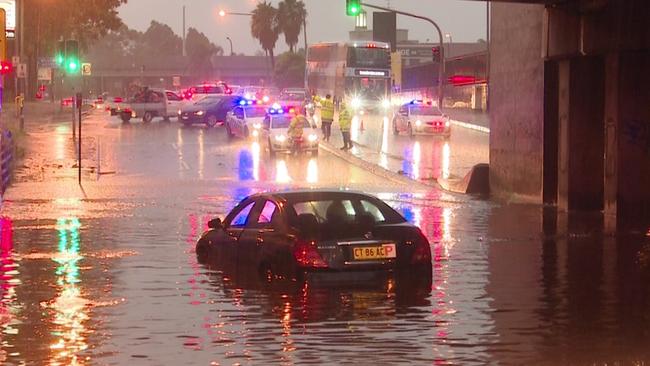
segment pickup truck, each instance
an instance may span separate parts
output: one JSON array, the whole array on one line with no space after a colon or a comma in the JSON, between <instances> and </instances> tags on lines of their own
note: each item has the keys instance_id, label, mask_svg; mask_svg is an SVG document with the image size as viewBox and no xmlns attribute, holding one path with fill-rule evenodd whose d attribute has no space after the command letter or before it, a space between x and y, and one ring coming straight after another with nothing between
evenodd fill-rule
<instances>
[{"instance_id":1,"label":"pickup truck","mask_svg":"<svg viewBox=\"0 0 650 366\"><path fill-rule=\"evenodd\" d=\"M148 123L152 121L154 117L161 117L167 121L173 116L177 116L177 113L181 106L182 98L172 91L160 89L143 88L143 89L130 98L121 108L119 115L123 122L127 123L133 118L142 118L144 123Z\"/></svg>"}]
</instances>

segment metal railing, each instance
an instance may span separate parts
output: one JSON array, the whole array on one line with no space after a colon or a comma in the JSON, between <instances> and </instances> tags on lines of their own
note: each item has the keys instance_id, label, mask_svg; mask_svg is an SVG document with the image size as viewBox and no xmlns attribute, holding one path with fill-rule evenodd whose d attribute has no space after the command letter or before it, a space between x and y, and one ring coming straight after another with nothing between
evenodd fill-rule
<instances>
[{"instance_id":1,"label":"metal railing","mask_svg":"<svg viewBox=\"0 0 650 366\"><path fill-rule=\"evenodd\" d=\"M5 192L10 182L11 174L11 168L13 160L14 154L14 147L12 135L9 130L2 130L0 138L0 195L4 195Z\"/></svg>"}]
</instances>

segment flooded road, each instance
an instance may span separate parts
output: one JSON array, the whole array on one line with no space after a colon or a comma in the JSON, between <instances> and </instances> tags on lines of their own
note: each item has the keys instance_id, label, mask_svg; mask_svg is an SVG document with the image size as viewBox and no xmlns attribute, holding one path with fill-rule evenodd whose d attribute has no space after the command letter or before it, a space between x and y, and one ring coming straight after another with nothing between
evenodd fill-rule
<instances>
[{"instance_id":1,"label":"flooded road","mask_svg":"<svg viewBox=\"0 0 650 366\"><path fill-rule=\"evenodd\" d=\"M61 365L294 364L567 364L642 363L650 359L650 239L641 232L619 237L601 235L599 218L561 217L532 206L500 206L492 203L388 181L322 152L319 157L270 157L258 143L228 139L222 129L180 128L175 122L125 126L105 116L92 115L86 123L82 189L76 183L74 148L66 125L29 126L26 166L19 167L2 209L0 267L0 362L9 365L32 364ZM225 271L197 263L193 245L211 217L222 216L244 196L260 191L295 187L351 188L376 194L424 231L432 244L433 268L430 286L396 283L390 278L354 287L341 283L266 283L247 273Z\"/></svg>"}]
</instances>

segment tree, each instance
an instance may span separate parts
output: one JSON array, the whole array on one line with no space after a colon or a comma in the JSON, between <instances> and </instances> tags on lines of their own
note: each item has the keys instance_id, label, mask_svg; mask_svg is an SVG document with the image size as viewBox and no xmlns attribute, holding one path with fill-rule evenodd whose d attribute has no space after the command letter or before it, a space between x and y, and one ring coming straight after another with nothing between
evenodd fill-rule
<instances>
[{"instance_id":1,"label":"tree","mask_svg":"<svg viewBox=\"0 0 650 366\"><path fill-rule=\"evenodd\" d=\"M277 22L277 10L269 3L265 1L260 3L259 3L252 13L251 24L251 33L254 38L258 39L263 49L269 54L271 62L271 68L275 69L274 49L279 36L279 30Z\"/></svg>"},{"instance_id":2,"label":"tree","mask_svg":"<svg viewBox=\"0 0 650 366\"><path fill-rule=\"evenodd\" d=\"M301 31L301 28L306 21L307 13L303 1L299 0L283 0L278 5L278 24L279 28L285 37L285 41L289 47L290 52L294 52L295 47L298 42L299 35Z\"/></svg>"},{"instance_id":3,"label":"tree","mask_svg":"<svg viewBox=\"0 0 650 366\"><path fill-rule=\"evenodd\" d=\"M210 42L208 38L205 35L194 28L189 28L188 31L186 41L186 51L189 58L189 68L196 74L201 75L206 78L211 76L213 67L211 60L213 55L223 55L223 49Z\"/></svg>"},{"instance_id":4,"label":"tree","mask_svg":"<svg viewBox=\"0 0 650 366\"><path fill-rule=\"evenodd\" d=\"M52 56L59 39L78 39L82 50L86 50L91 43L104 36L111 30L117 30L122 23L118 15L117 8L127 0L49 0L47 1L30 1L24 8L25 52L28 64L29 80L36 80L36 58L44 56ZM28 96L34 95L36 90L36 83L30 83Z\"/></svg>"},{"instance_id":5,"label":"tree","mask_svg":"<svg viewBox=\"0 0 650 366\"><path fill-rule=\"evenodd\" d=\"M277 66L275 67L274 77L276 85L281 88L290 87L298 87L303 86L304 82L305 64L305 57L303 52L286 52L278 56Z\"/></svg>"}]
</instances>

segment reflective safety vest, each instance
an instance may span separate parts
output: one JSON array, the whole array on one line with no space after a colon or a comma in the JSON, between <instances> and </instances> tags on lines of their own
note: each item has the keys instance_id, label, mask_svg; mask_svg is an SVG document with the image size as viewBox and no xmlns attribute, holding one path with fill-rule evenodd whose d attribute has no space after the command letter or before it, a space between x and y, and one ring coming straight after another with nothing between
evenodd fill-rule
<instances>
[{"instance_id":1,"label":"reflective safety vest","mask_svg":"<svg viewBox=\"0 0 650 366\"><path fill-rule=\"evenodd\" d=\"M303 136L303 126L310 124L304 115L296 115L291 119L289 127L287 133L291 138L299 138Z\"/></svg>"},{"instance_id":2,"label":"reflective safety vest","mask_svg":"<svg viewBox=\"0 0 650 366\"><path fill-rule=\"evenodd\" d=\"M332 100L330 99L320 99L321 107L321 119L324 120L329 120L329 121L333 120L334 116L334 104Z\"/></svg>"},{"instance_id":3,"label":"reflective safety vest","mask_svg":"<svg viewBox=\"0 0 650 366\"><path fill-rule=\"evenodd\" d=\"M344 131L349 131L351 128L352 116L345 105L342 104L340 107L339 114L339 125L341 130Z\"/></svg>"}]
</instances>

